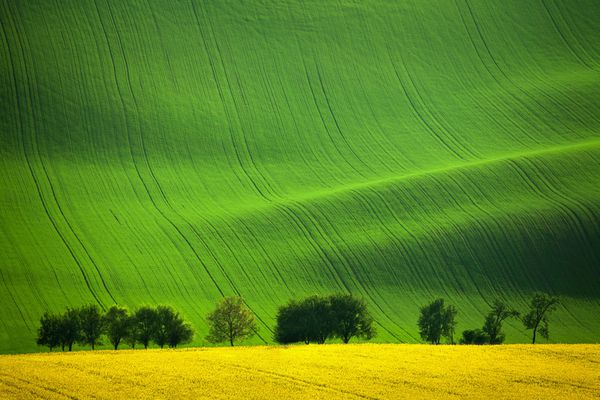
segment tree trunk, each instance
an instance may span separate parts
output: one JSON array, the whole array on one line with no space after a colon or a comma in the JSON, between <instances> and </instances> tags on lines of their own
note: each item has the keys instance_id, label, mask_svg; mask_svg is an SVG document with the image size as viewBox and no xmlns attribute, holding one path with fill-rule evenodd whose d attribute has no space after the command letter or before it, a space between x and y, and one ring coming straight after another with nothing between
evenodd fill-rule
<instances>
[{"instance_id":1,"label":"tree trunk","mask_svg":"<svg viewBox=\"0 0 600 400\"><path fill-rule=\"evenodd\" d=\"M91 344L92 350L96 349L95 348L95 345L93 341Z\"/></svg>"},{"instance_id":2,"label":"tree trunk","mask_svg":"<svg viewBox=\"0 0 600 400\"><path fill-rule=\"evenodd\" d=\"M69 343L68 346L68 351L71 352L72 350L72 343Z\"/></svg>"},{"instance_id":3,"label":"tree trunk","mask_svg":"<svg viewBox=\"0 0 600 400\"><path fill-rule=\"evenodd\" d=\"M230 344L233 348L234 344L233 338L230 338Z\"/></svg>"},{"instance_id":4,"label":"tree trunk","mask_svg":"<svg viewBox=\"0 0 600 400\"><path fill-rule=\"evenodd\" d=\"M532 344L535 344L536 340L536 337L537 325L536 325L533 330Z\"/></svg>"}]
</instances>

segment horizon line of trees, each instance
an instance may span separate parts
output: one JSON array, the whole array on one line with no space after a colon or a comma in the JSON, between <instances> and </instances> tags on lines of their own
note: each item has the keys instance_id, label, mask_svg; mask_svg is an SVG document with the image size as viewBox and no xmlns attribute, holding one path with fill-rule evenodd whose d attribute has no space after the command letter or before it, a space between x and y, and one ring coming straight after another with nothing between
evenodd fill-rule
<instances>
[{"instance_id":1,"label":"horizon line of trees","mask_svg":"<svg viewBox=\"0 0 600 400\"><path fill-rule=\"evenodd\" d=\"M116 351L122 342L134 349L137 343L147 348L152 342L161 348L165 346L173 348L191 341L194 335L192 327L172 307L164 305L139 307L130 313L126 307L113 305L105 313L96 305L88 305L77 308L67 308L63 313L55 314L47 312L41 317L36 344L49 347L50 351L58 347L71 351L74 343L94 348L102 343L105 336ZM302 343L324 343L329 339L338 339L347 344L353 337L369 340L376 336L374 321L364 300L349 294L334 294L326 296L312 295L299 300L292 300L278 308L273 338L279 344ZM535 344L538 334L549 339L549 316L560 304L559 298L543 293L535 293L531 299L528 312L523 315L500 300L494 300L481 328L464 330L459 344L502 344L506 338L502 329L503 323L510 318L520 318L525 328L532 331L532 343ZM232 346L237 342L251 338L259 332L255 316L242 297L230 296L221 299L214 310L207 315L209 332L205 339L212 343L228 342ZM432 344L440 344L443 337L453 345L456 326L457 309L440 298L420 308L418 323L420 338Z\"/></svg>"},{"instance_id":2,"label":"horizon line of trees","mask_svg":"<svg viewBox=\"0 0 600 400\"><path fill-rule=\"evenodd\" d=\"M122 306L114 305L104 312L95 304L75 308L67 307L63 313L55 314L47 312L40 318L40 327L38 331L37 344L49 347L51 352L55 347L70 351L75 343L84 346L90 345L93 351L97 345L102 345L102 338L106 337L115 351L121 343L125 343L134 349L137 343L147 348L152 341L161 348L167 346L174 348L178 345L192 341L194 332L190 325L171 306L159 305L155 307L147 306L142 306L130 313L128 309Z\"/></svg>"},{"instance_id":3,"label":"horizon line of trees","mask_svg":"<svg viewBox=\"0 0 600 400\"><path fill-rule=\"evenodd\" d=\"M532 330L532 344L536 343L538 334L549 340L549 315L556 310L561 301L558 297L538 292L533 295L529 305L529 310L522 317L520 312L498 299L494 300L488 313L485 317L483 327L476 329L470 329L463 331L459 343L480 345L487 344L495 345L504 343L505 335L502 330L503 324L508 318L520 319L526 330ZM418 322L420 336L424 341L434 344L439 344L443 336L449 343L454 344L457 310L454 306L445 304L444 299L440 298L425 306L421 307Z\"/></svg>"}]
</instances>

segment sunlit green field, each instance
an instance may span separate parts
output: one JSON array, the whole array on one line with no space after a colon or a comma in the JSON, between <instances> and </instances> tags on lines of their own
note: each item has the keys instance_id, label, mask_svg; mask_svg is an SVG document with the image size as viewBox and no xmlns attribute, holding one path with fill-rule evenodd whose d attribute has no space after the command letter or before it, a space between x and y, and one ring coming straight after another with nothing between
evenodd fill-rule
<instances>
[{"instance_id":1,"label":"sunlit green field","mask_svg":"<svg viewBox=\"0 0 600 400\"><path fill-rule=\"evenodd\" d=\"M380 342L418 342L417 307L440 296L458 307L459 330L480 327L490 302L498 296L522 311L535 290L562 296L562 307L551 317L551 342L598 342L600 319L600 2L593 0L477 0L267 1L89 0L84 1L0 0L0 352L34 352L37 322L42 312L87 303L135 305L169 303L181 311L197 331L194 344L201 344L207 331L205 315L222 295L242 294L260 321L260 335L247 344L271 343L276 307L290 299L313 293L350 292L365 298L376 321ZM529 342L529 335L515 319L505 327L508 342Z\"/></svg>"}]
</instances>

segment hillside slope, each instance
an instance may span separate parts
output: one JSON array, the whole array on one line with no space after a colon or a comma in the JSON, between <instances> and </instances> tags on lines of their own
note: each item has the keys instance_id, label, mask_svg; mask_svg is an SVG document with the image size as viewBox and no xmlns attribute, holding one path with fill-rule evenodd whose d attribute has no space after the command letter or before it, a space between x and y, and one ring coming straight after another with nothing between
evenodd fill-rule
<instances>
[{"instance_id":1,"label":"hillside slope","mask_svg":"<svg viewBox=\"0 0 600 400\"><path fill-rule=\"evenodd\" d=\"M598 341L600 302L600 101L600 3L592 0L488 1L463 0L363 1L135 1L98 0L70 2L1 0L0 13L0 352L33 351L37 320L44 310L92 302L111 304L171 303L196 326L198 344L206 332L204 316L220 296L241 293L261 321L260 342L270 342L275 308L288 299L312 293L350 291L367 299L378 323L379 341L417 342L415 321L419 305L441 295L459 307L460 330L480 325L488 303L501 296L523 310L532 291L545 290L565 299L551 326L553 341ZM510 341L528 341L517 321L506 328Z\"/></svg>"}]
</instances>

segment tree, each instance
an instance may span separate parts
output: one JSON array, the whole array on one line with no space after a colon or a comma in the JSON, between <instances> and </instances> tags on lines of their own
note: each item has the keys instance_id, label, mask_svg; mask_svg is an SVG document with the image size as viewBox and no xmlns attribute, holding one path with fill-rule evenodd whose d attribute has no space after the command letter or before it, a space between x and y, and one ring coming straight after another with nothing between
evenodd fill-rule
<instances>
[{"instance_id":1,"label":"tree","mask_svg":"<svg viewBox=\"0 0 600 400\"><path fill-rule=\"evenodd\" d=\"M420 316L418 320L419 331L422 339L433 344L439 344L442 336L447 338L453 344L453 336L456 325L456 317L457 311L453 305L446 306L443 299L436 299L436 300L420 309Z\"/></svg>"},{"instance_id":2,"label":"tree","mask_svg":"<svg viewBox=\"0 0 600 400\"><path fill-rule=\"evenodd\" d=\"M538 331L542 337L549 339L549 321L548 317L550 313L556 310L560 302L559 298L543 293L535 293L531 301L529 311L523 318L523 323L526 329L533 329L532 344L535 344L536 340L536 335Z\"/></svg>"},{"instance_id":3,"label":"tree","mask_svg":"<svg viewBox=\"0 0 600 400\"><path fill-rule=\"evenodd\" d=\"M442 316L442 336L448 339L451 344L455 344L454 341L454 335L457 323L456 321L457 309L452 305L447 305L443 311Z\"/></svg>"},{"instance_id":4,"label":"tree","mask_svg":"<svg viewBox=\"0 0 600 400\"><path fill-rule=\"evenodd\" d=\"M234 296L232 297L225 297L220 301L215 310L210 313L207 318L209 325L209 335L206 337L209 342L218 343L228 341L232 347L235 341L240 341L254 336L257 331L257 327L253 313L248 308L241 297Z\"/></svg>"},{"instance_id":5,"label":"tree","mask_svg":"<svg viewBox=\"0 0 600 400\"><path fill-rule=\"evenodd\" d=\"M172 348L176 348L178 344L186 343L190 342L193 337L193 331L191 326L182 319L177 316L171 322L168 330L167 341L168 345Z\"/></svg>"},{"instance_id":6,"label":"tree","mask_svg":"<svg viewBox=\"0 0 600 400\"><path fill-rule=\"evenodd\" d=\"M479 329L473 330L467 330L463 331L462 336L460 340L460 344L471 344L482 345L490 342L490 338L483 330Z\"/></svg>"},{"instance_id":7,"label":"tree","mask_svg":"<svg viewBox=\"0 0 600 400\"><path fill-rule=\"evenodd\" d=\"M291 300L288 304L279 307L276 317L276 325L274 331L274 337L275 341L281 344L286 344L300 342L309 343L308 336L305 324L302 321L304 317L301 304L295 300Z\"/></svg>"},{"instance_id":8,"label":"tree","mask_svg":"<svg viewBox=\"0 0 600 400\"><path fill-rule=\"evenodd\" d=\"M302 318L298 321L305 326L304 334L305 338L305 343L315 342L319 344L324 344L327 338L332 337L334 330L334 319L332 313L330 299L325 297L315 295L305 298L300 304Z\"/></svg>"},{"instance_id":9,"label":"tree","mask_svg":"<svg viewBox=\"0 0 600 400\"><path fill-rule=\"evenodd\" d=\"M120 343L128 335L129 325L129 318L127 309L117 305L112 305L106 313L103 320L104 326L104 330L110 342L113 346L116 351Z\"/></svg>"},{"instance_id":10,"label":"tree","mask_svg":"<svg viewBox=\"0 0 600 400\"><path fill-rule=\"evenodd\" d=\"M36 343L39 345L48 346L51 352L54 347L61 345L61 334L60 330L61 326L61 317L57 315L45 312L40 320L40 326L38 330L38 335Z\"/></svg>"},{"instance_id":11,"label":"tree","mask_svg":"<svg viewBox=\"0 0 600 400\"><path fill-rule=\"evenodd\" d=\"M502 325L505 320L509 318L519 318L519 312L511 308L501 301L499 300L495 300L490 311L486 317L482 331L488 336L490 344L500 344L504 342L505 336L502 330Z\"/></svg>"},{"instance_id":12,"label":"tree","mask_svg":"<svg viewBox=\"0 0 600 400\"><path fill-rule=\"evenodd\" d=\"M139 343L141 343L146 350L150 342L156 335L158 315L156 309L148 306L144 306L137 309L134 314L132 320L132 324L130 332Z\"/></svg>"},{"instance_id":13,"label":"tree","mask_svg":"<svg viewBox=\"0 0 600 400\"><path fill-rule=\"evenodd\" d=\"M136 344L138 343L138 337L136 327L136 319L135 314L128 316L127 327L127 333L123 339L124 342L132 348L130 349L134 349Z\"/></svg>"},{"instance_id":14,"label":"tree","mask_svg":"<svg viewBox=\"0 0 600 400\"><path fill-rule=\"evenodd\" d=\"M332 334L336 337L340 338L344 343L348 343L352 337L362 337L366 339L371 339L376 334L373 325L373 321L368 313L366 303L361 299L356 298L349 294L337 294L329 297L329 305L331 309L330 314L333 319Z\"/></svg>"},{"instance_id":15,"label":"tree","mask_svg":"<svg viewBox=\"0 0 600 400\"><path fill-rule=\"evenodd\" d=\"M60 317L59 321L60 343L63 352L66 345L68 351L72 351L72 347L74 343L80 340L81 334L80 315L78 310L73 308L67 308L65 312Z\"/></svg>"},{"instance_id":16,"label":"tree","mask_svg":"<svg viewBox=\"0 0 600 400\"><path fill-rule=\"evenodd\" d=\"M103 330L103 317L100 308L96 305L88 305L79 309L79 315L81 334L79 340L80 344L85 345L90 345L93 351L95 349L95 345L100 343L98 342Z\"/></svg>"},{"instance_id":17,"label":"tree","mask_svg":"<svg viewBox=\"0 0 600 400\"><path fill-rule=\"evenodd\" d=\"M175 312L173 308L166 306L161 305L157 307L156 312L156 326L153 335L152 340L162 349L168 342L168 332L171 321L175 316Z\"/></svg>"}]
</instances>

